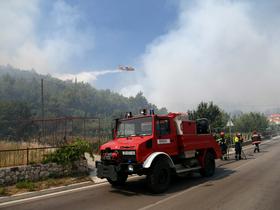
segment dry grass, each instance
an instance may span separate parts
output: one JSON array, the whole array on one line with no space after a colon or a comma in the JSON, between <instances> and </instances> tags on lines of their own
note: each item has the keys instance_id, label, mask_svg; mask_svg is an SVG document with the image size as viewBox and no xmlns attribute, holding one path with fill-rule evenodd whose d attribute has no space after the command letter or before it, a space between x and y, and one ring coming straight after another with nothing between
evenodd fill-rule
<instances>
[{"instance_id":1,"label":"dry grass","mask_svg":"<svg viewBox=\"0 0 280 210\"><path fill-rule=\"evenodd\" d=\"M46 148L50 146L48 145L43 145L38 143L30 142L18 142L6 141L0 140L0 167L5 167L23 165L27 164L39 163L44 159L45 155L53 152L57 149L55 148ZM98 149L99 145L97 140L95 139L89 139L93 142L93 151L98 154ZM16 150L14 151L8 151L10 150ZM7 151L2 151L4 150L9 150ZM27 148L29 148L28 152Z\"/></svg>"},{"instance_id":2,"label":"dry grass","mask_svg":"<svg viewBox=\"0 0 280 210\"><path fill-rule=\"evenodd\" d=\"M27 159L29 164L30 163L38 163L42 161L44 157L44 155L52 152L56 149L31 149L34 148L39 148L46 147L46 145L41 145L37 143L22 142L18 142L0 141L0 167L5 167L12 166L23 165L27 164ZM25 149L29 148L29 150L28 151ZM3 151L3 150L7 150L8 151Z\"/></svg>"},{"instance_id":3,"label":"dry grass","mask_svg":"<svg viewBox=\"0 0 280 210\"><path fill-rule=\"evenodd\" d=\"M42 147L42 145L38 144L39 143L25 142L18 142L6 141L0 140L0 150L7 150L20 149L33 148Z\"/></svg>"},{"instance_id":4,"label":"dry grass","mask_svg":"<svg viewBox=\"0 0 280 210\"><path fill-rule=\"evenodd\" d=\"M37 191L54 187L65 186L72 184L88 181L90 181L92 180L88 177L64 177L66 178L47 179L42 181L34 182L28 182L28 184L19 184L11 186L3 187L0 188L0 197L3 196L8 196L26 192L35 191ZM33 185L32 186L32 187L29 186Z\"/></svg>"}]
</instances>

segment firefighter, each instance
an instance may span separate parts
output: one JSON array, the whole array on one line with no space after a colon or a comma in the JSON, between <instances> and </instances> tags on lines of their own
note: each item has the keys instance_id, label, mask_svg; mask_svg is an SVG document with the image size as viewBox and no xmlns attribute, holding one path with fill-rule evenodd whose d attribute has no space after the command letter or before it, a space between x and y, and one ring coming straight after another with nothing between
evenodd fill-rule
<instances>
[{"instance_id":1,"label":"firefighter","mask_svg":"<svg viewBox=\"0 0 280 210\"><path fill-rule=\"evenodd\" d=\"M223 132L220 133L220 138L218 140L220 147L221 147L222 155L221 159L223 160L227 160L227 150L228 148L227 143L227 139L225 137L225 133Z\"/></svg>"},{"instance_id":2,"label":"firefighter","mask_svg":"<svg viewBox=\"0 0 280 210\"><path fill-rule=\"evenodd\" d=\"M238 132L234 138L235 152L235 159L237 160L241 160L242 158L241 159L242 146L243 138L242 140L242 135L239 133Z\"/></svg>"},{"instance_id":3,"label":"firefighter","mask_svg":"<svg viewBox=\"0 0 280 210\"><path fill-rule=\"evenodd\" d=\"M254 152L255 154L256 150L258 152L260 152L259 145L261 142L261 138L260 134L259 134L255 131L254 130L251 138L252 140L252 144L255 145Z\"/></svg>"}]
</instances>

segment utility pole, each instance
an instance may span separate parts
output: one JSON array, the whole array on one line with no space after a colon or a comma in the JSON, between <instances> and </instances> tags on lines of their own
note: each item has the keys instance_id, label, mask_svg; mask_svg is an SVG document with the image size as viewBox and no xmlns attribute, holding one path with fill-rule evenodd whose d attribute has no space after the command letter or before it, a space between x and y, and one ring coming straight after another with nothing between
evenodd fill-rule
<instances>
[{"instance_id":1,"label":"utility pole","mask_svg":"<svg viewBox=\"0 0 280 210\"><path fill-rule=\"evenodd\" d=\"M42 132L43 142L45 139L45 132L44 117L45 117L44 114L44 82L42 78L41 81L41 115L42 121L41 126Z\"/></svg>"}]
</instances>

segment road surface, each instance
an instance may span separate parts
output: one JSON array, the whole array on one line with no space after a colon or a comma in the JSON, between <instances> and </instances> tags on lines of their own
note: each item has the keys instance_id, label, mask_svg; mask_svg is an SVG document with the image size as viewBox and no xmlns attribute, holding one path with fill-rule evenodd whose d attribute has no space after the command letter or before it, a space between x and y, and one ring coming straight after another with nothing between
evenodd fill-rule
<instances>
[{"instance_id":1,"label":"road surface","mask_svg":"<svg viewBox=\"0 0 280 210\"><path fill-rule=\"evenodd\" d=\"M53 210L57 209L62 210L87 210L91 209L104 210L113 210L138 209L142 210L149 209L156 209L160 210L167 209L197 209L202 210L206 209L245 210L271 210L280 209L280 138L261 144L261 153L252 153L252 148L246 151L247 156L247 160L235 161L217 161L218 166L215 176L211 178L201 178L198 174L188 178L182 178L174 180L170 186L170 190L163 194L157 195L150 194L145 186L144 178L136 178L130 179L124 188L118 189L111 188L107 183L59 193L51 194L46 196L36 197L26 200L0 204L0 209L33 210Z\"/></svg>"}]
</instances>

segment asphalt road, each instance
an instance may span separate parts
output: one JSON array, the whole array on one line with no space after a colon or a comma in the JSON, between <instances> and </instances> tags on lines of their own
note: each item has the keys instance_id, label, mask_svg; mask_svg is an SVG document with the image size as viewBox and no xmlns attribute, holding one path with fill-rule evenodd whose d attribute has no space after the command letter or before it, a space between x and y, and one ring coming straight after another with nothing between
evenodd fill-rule
<instances>
[{"instance_id":1,"label":"asphalt road","mask_svg":"<svg viewBox=\"0 0 280 210\"><path fill-rule=\"evenodd\" d=\"M147 189L143 178L136 178L129 180L125 187L120 189L115 189L106 183L63 193L49 195L45 197L36 197L29 200L19 201L15 203L0 204L0 209L35 210L53 210L57 209L62 210L84 210L95 209L99 210L106 209L120 210L129 209L188 209L205 210L203 209L248 210L252 209L257 210L270 210L280 209L280 139L276 139L262 144L260 153L252 153L252 147L245 151L247 155L247 160L235 161L217 161L218 166L215 176L209 179L201 178L198 174L188 178L178 178L173 181L170 187L170 190L163 194L157 195L150 194Z\"/></svg>"}]
</instances>

